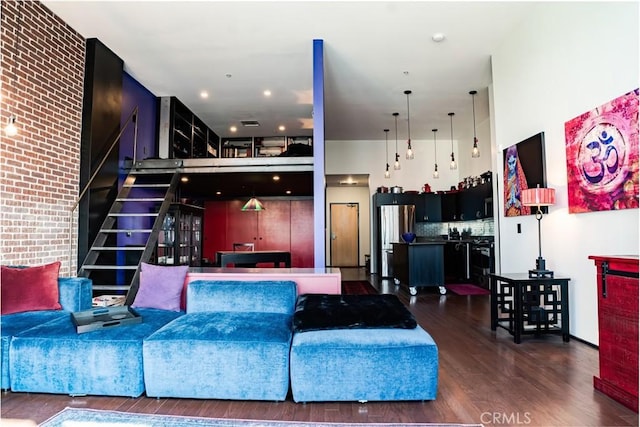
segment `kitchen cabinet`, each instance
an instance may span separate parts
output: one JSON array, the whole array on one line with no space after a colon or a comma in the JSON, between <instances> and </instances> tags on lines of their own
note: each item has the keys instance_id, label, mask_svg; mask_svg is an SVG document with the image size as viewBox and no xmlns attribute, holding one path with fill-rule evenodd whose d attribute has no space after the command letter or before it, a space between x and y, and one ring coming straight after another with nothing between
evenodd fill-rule
<instances>
[{"instance_id":1,"label":"kitchen cabinet","mask_svg":"<svg viewBox=\"0 0 640 427\"><path fill-rule=\"evenodd\" d=\"M441 215L442 221L446 222L453 221L457 221L461 220L460 216L461 216L460 205L459 201L460 197L460 192L451 192L440 195L441 209Z\"/></svg>"},{"instance_id":2,"label":"kitchen cabinet","mask_svg":"<svg viewBox=\"0 0 640 427\"><path fill-rule=\"evenodd\" d=\"M638 255L634 256L588 256L595 262L598 305L599 351L599 376L593 376L594 388L600 391L638 413L638 364L639 342L638 326L639 322L638 307L639 302L638 289Z\"/></svg>"},{"instance_id":3,"label":"kitchen cabinet","mask_svg":"<svg viewBox=\"0 0 640 427\"><path fill-rule=\"evenodd\" d=\"M465 220L470 220L486 218L492 216L492 212L488 211L487 208L488 199L492 198L492 190L491 183L487 182L464 190L460 193L460 219Z\"/></svg>"},{"instance_id":4,"label":"kitchen cabinet","mask_svg":"<svg viewBox=\"0 0 640 427\"><path fill-rule=\"evenodd\" d=\"M441 195L441 203L442 221L465 221L493 217L492 206L492 189L490 181L476 186L457 191L445 193Z\"/></svg>"},{"instance_id":5,"label":"kitchen cabinet","mask_svg":"<svg viewBox=\"0 0 640 427\"><path fill-rule=\"evenodd\" d=\"M158 151L161 158L203 158L219 156L219 137L182 103L175 97L161 97L159 102Z\"/></svg>"},{"instance_id":6,"label":"kitchen cabinet","mask_svg":"<svg viewBox=\"0 0 640 427\"><path fill-rule=\"evenodd\" d=\"M441 204L440 195L436 194L428 194L423 194L415 195L414 199L416 208L416 222L442 222Z\"/></svg>"},{"instance_id":7,"label":"kitchen cabinet","mask_svg":"<svg viewBox=\"0 0 640 427\"><path fill-rule=\"evenodd\" d=\"M159 233L155 256L156 263L160 265L181 265L200 266L202 257L202 243L203 217L204 209L196 206L181 204L172 204L166 215Z\"/></svg>"},{"instance_id":8,"label":"kitchen cabinet","mask_svg":"<svg viewBox=\"0 0 640 427\"><path fill-rule=\"evenodd\" d=\"M415 195L406 193L375 193L373 196L374 201L374 205L377 207L387 205L416 205Z\"/></svg>"},{"instance_id":9,"label":"kitchen cabinet","mask_svg":"<svg viewBox=\"0 0 640 427\"><path fill-rule=\"evenodd\" d=\"M470 252L471 242L454 240L446 240L444 247L444 267L445 281L448 283L468 283L470 279Z\"/></svg>"},{"instance_id":10,"label":"kitchen cabinet","mask_svg":"<svg viewBox=\"0 0 640 427\"><path fill-rule=\"evenodd\" d=\"M411 295L417 295L417 287L438 286L441 294L445 293L444 283L443 250L444 242L429 242L427 243L393 243L393 272L394 278L402 284L408 285Z\"/></svg>"},{"instance_id":11,"label":"kitchen cabinet","mask_svg":"<svg viewBox=\"0 0 640 427\"><path fill-rule=\"evenodd\" d=\"M256 212L240 210L247 200L212 201L205 203L205 209L206 227L204 233L204 245L207 258L213 263L216 252L233 250L233 245L237 243L253 243L253 250L284 251L291 252L292 267L313 267L314 259L313 230L313 199L287 200L273 200L260 198L266 210Z\"/></svg>"}]
</instances>

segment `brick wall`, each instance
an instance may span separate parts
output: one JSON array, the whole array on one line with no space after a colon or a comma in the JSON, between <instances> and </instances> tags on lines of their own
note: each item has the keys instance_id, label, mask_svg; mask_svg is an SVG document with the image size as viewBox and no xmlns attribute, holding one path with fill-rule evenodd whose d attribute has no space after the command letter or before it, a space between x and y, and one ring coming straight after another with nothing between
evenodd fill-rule
<instances>
[{"instance_id":1,"label":"brick wall","mask_svg":"<svg viewBox=\"0 0 640 427\"><path fill-rule=\"evenodd\" d=\"M2 55L0 117L3 130L10 115L17 116L18 135L10 137L3 133L0 137L0 263L4 265L37 265L58 260L62 261L61 275L69 275L69 224L70 210L78 194L78 186L85 49L85 40L38 1L1 0L0 51ZM73 235L72 272L76 269L77 212L74 216Z\"/></svg>"}]
</instances>

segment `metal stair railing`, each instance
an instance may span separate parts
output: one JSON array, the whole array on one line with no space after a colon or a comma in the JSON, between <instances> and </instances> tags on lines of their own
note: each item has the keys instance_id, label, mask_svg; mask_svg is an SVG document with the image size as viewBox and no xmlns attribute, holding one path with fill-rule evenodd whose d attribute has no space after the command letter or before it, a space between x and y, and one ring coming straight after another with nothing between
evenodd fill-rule
<instances>
[{"instance_id":1,"label":"metal stair railing","mask_svg":"<svg viewBox=\"0 0 640 427\"><path fill-rule=\"evenodd\" d=\"M105 266L94 266L102 251L129 250L144 250L144 246L129 247L109 246L104 246L108 238L108 234L113 233L127 232L132 233L151 233L153 229L131 229L123 230L116 228L118 224L118 218L131 217L156 217L160 214L157 212L132 213L134 212L123 213L122 209L127 202L151 202L162 203L165 199L167 193L171 185L169 180L164 184L159 187L154 183L152 188L164 188L165 190L162 197L146 197L142 198L136 197L129 197L131 191L137 181L138 174L131 171L124 181L123 185L101 225L98 233L78 270L78 274L82 275L86 270L109 269ZM138 187L150 188L148 184L139 184ZM94 289L98 289L95 283L94 284ZM171 170L172 175L176 172ZM110 266L114 268L117 266Z\"/></svg>"},{"instance_id":2,"label":"metal stair railing","mask_svg":"<svg viewBox=\"0 0 640 427\"><path fill-rule=\"evenodd\" d=\"M80 274L89 277L92 272L109 270L114 271L135 270L133 275L128 284L124 285L114 285L94 284L94 290L114 290L127 292L126 303L130 305L138 290L140 266L142 262L148 262L154 252L160 230L169 209L174 200L180 177L180 173L173 169L159 172L161 174L172 175L164 185L151 184L152 187L160 186L166 188L163 198L154 197L152 201L161 202L155 213L145 215L155 216L154 223L150 229L127 229L111 228L117 225L118 216L113 213L114 207L117 212L123 203L127 201L138 201L137 197L128 199L122 196L127 196L130 188L135 186L148 187L146 184L136 185L132 175L146 175L141 171L131 171L118 197L121 201L115 201L84 261L79 270ZM94 265L103 250L117 250L142 251L135 265ZM138 232L148 234L144 246L128 247L110 246L102 247L107 238L107 233L120 233L122 232Z\"/></svg>"},{"instance_id":3,"label":"metal stair railing","mask_svg":"<svg viewBox=\"0 0 640 427\"><path fill-rule=\"evenodd\" d=\"M112 143L111 144L85 186L80 193L70 210L69 215L69 242L68 273L72 277L73 242L73 220L74 212L89 189L91 185L105 163L107 159L120 140L120 139L130 123L134 124L133 158L133 164L136 164L137 144L137 135L138 131L137 122L138 107L136 106L132 111Z\"/></svg>"},{"instance_id":4,"label":"metal stair railing","mask_svg":"<svg viewBox=\"0 0 640 427\"><path fill-rule=\"evenodd\" d=\"M176 189L179 181L180 173L176 172L173 175L163 201L158 211L158 214L155 220L144 249L141 255L134 275L130 283L126 296L125 304L128 305L132 304L139 286L140 268L142 262L147 262L153 253L158 240L158 236L166 215L171 205L175 198Z\"/></svg>"}]
</instances>

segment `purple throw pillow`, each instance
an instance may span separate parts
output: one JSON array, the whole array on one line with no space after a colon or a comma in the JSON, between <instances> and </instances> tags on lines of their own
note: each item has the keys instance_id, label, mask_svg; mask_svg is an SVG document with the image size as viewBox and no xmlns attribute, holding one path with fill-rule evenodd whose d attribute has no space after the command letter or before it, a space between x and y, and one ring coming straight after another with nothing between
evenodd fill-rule
<instances>
[{"instance_id":1,"label":"purple throw pillow","mask_svg":"<svg viewBox=\"0 0 640 427\"><path fill-rule=\"evenodd\" d=\"M131 307L149 308L153 308L174 311L181 311L181 297L183 286L189 267L190 266L159 266L145 263L141 263L141 267L139 288L134 301Z\"/></svg>"}]
</instances>

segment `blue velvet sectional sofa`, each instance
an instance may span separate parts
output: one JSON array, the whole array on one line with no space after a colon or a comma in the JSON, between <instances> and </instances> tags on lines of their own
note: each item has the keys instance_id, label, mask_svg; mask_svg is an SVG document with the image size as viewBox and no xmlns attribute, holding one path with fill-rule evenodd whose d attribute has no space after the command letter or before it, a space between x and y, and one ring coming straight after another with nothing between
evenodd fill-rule
<instances>
[{"instance_id":1,"label":"blue velvet sectional sofa","mask_svg":"<svg viewBox=\"0 0 640 427\"><path fill-rule=\"evenodd\" d=\"M436 397L438 377L438 349L429 334L418 326L412 329L376 328L360 329L296 330L294 322L300 300L294 281L193 281L187 287L187 311L183 312L145 308L136 308L143 322L78 334L70 319L70 312L91 308L91 283L86 279L60 279L62 310L56 313L34 312L2 316L2 388L18 392L36 392L81 395L141 396L186 398L283 401L291 393L294 401L432 400Z\"/></svg>"}]
</instances>

